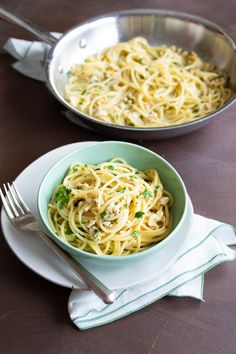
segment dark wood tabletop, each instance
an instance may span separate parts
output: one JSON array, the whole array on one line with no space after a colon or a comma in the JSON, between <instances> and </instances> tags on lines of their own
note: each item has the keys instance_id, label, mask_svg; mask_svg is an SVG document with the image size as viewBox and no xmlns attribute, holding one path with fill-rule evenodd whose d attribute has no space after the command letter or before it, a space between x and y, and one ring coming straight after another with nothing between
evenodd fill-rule
<instances>
[{"instance_id":1,"label":"dark wood tabletop","mask_svg":"<svg viewBox=\"0 0 236 354\"><path fill-rule=\"evenodd\" d=\"M9 248L1 232L0 239L0 354L7 354L131 354L224 354L236 353L236 262L222 264L208 272L205 277L204 302L188 298L167 297L135 313L107 325L81 332L71 323L67 310L67 302L71 290L53 284L34 273L18 260ZM68 121L62 113L63 108L50 94L43 84L23 76L12 69L13 59L1 49L0 56L0 184L15 179L24 168L41 155L57 147L74 142L110 139L107 136L80 128ZM236 222L236 105L232 105L207 126L186 136L163 141L141 142L144 146L162 155L174 165L184 179L196 213L232 224ZM2 0L0 5L27 18L48 30L63 32L75 24L90 17L111 11L138 7L163 8L183 11L202 16L222 26L236 39L236 0L167 0L132 0L128 1L90 0L46 0ZM10 37L34 39L29 33L15 26L0 22L0 46Z\"/></svg>"}]
</instances>

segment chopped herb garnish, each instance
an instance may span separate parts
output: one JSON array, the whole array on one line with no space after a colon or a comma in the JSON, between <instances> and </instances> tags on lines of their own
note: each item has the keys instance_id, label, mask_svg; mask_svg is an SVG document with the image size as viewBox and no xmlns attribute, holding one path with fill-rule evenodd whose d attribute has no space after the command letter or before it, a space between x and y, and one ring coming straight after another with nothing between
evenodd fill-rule
<instances>
[{"instance_id":1,"label":"chopped herb garnish","mask_svg":"<svg viewBox=\"0 0 236 354\"><path fill-rule=\"evenodd\" d=\"M160 186L161 185L157 185L156 187L155 185L155 190L158 190Z\"/></svg>"},{"instance_id":2,"label":"chopped herb garnish","mask_svg":"<svg viewBox=\"0 0 236 354\"><path fill-rule=\"evenodd\" d=\"M107 167L109 170L114 170L114 166L110 165Z\"/></svg>"},{"instance_id":3,"label":"chopped herb garnish","mask_svg":"<svg viewBox=\"0 0 236 354\"><path fill-rule=\"evenodd\" d=\"M71 189L70 189L65 186L61 186L58 190L55 195L55 199L57 203L58 202L59 209L63 209L61 208L65 205L64 204L68 203L69 199L69 194L71 193Z\"/></svg>"},{"instance_id":4,"label":"chopped herb garnish","mask_svg":"<svg viewBox=\"0 0 236 354\"><path fill-rule=\"evenodd\" d=\"M74 172L78 171L78 167L77 166L73 166L73 172Z\"/></svg>"},{"instance_id":5,"label":"chopped herb garnish","mask_svg":"<svg viewBox=\"0 0 236 354\"><path fill-rule=\"evenodd\" d=\"M127 188L125 187L121 189L120 192L120 193L124 193L125 192Z\"/></svg>"},{"instance_id":6,"label":"chopped herb garnish","mask_svg":"<svg viewBox=\"0 0 236 354\"><path fill-rule=\"evenodd\" d=\"M100 216L103 218L106 218L110 216L110 213L108 211L104 210L101 214L100 212Z\"/></svg>"},{"instance_id":7,"label":"chopped herb garnish","mask_svg":"<svg viewBox=\"0 0 236 354\"><path fill-rule=\"evenodd\" d=\"M145 189L144 193L143 193L145 198L148 199L151 197L152 197L152 192L146 189Z\"/></svg>"},{"instance_id":8,"label":"chopped herb garnish","mask_svg":"<svg viewBox=\"0 0 236 354\"><path fill-rule=\"evenodd\" d=\"M138 218L142 218L145 213L141 211L139 211L135 213L135 217Z\"/></svg>"},{"instance_id":9,"label":"chopped herb garnish","mask_svg":"<svg viewBox=\"0 0 236 354\"><path fill-rule=\"evenodd\" d=\"M73 232L70 227L67 227L65 230L65 234L68 235L73 234Z\"/></svg>"},{"instance_id":10,"label":"chopped herb garnish","mask_svg":"<svg viewBox=\"0 0 236 354\"><path fill-rule=\"evenodd\" d=\"M181 66L181 63L177 62L173 62L173 64L175 64L177 66Z\"/></svg>"},{"instance_id":11,"label":"chopped herb garnish","mask_svg":"<svg viewBox=\"0 0 236 354\"><path fill-rule=\"evenodd\" d=\"M86 89L84 89L81 93L81 95L84 95L86 93Z\"/></svg>"},{"instance_id":12,"label":"chopped herb garnish","mask_svg":"<svg viewBox=\"0 0 236 354\"><path fill-rule=\"evenodd\" d=\"M195 113L199 112L199 106L197 105L196 104L193 108L193 113Z\"/></svg>"},{"instance_id":13,"label":"chopped herb garnish","mask_svg":"<svg viewBox=\"0 0 236 354\"><path fill-rule=\"evenodd\" d=\"M135 237L138 236L139 232L140 231L136 230L132 232L131 235L131 236Z\"/></svg>"},{"instance_id":14,"label":"chopped herb garnish","mask_svg":"<svg viewBox=\"0 0 236 354\"><path fill-rule=\"evenodd\" d=\"M124 208L128 208L128 203L125 203L124 206Z\"/></svg>"}]
</instances>

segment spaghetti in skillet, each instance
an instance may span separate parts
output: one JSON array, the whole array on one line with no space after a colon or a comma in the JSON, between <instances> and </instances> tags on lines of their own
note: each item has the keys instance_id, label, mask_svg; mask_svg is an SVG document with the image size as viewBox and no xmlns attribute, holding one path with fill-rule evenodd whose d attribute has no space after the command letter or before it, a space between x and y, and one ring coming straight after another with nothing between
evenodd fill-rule
<instances>
[{"instance_id":1,"label":"spaghetti in skillet","mask_svg":"<svg viewBox=\"0 0 236 354\"><path fill-rule=\"evenodd\" d=\"M68 82L65 88L65 98L72 106L85 114L105 122L123 126L146 127L163 127L186 123L208 115L222 107L230 97L232 93L228 86L228 79L226 73L216 68L211 64L203 62L195 52L188 52L174 46L162 46L156 47L149 45L146 39L142 37L136 37L127 42L120 43L97 54L89 57L81 64L74 64L68 74Z\"/></svg>"}]
</instances>

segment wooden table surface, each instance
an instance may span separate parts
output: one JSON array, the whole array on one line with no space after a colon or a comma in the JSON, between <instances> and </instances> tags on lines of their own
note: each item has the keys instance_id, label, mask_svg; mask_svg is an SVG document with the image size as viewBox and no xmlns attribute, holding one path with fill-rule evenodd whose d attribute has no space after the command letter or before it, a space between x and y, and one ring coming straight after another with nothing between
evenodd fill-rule
<instances>
[{"instance_id":1,"label":"wooden table surface","mask_svg":"<svg viewBox=\"0 0 236 354\"><path fill-rule=\"evenodd\" d=\"M7 354L65 354L188 354L212 354L236 353L236 262L228 263L218 266L206 274L204 295L206 302L201 302L187 298L165 298L136 313L104 326L81 332L71 323L67 311L67 301L71 290L50 283L32 272L17 259L7 245L1 233L0 242L0 354ZM43 84L22 76L11 68L12 60L2 49L0 57L0 100L1 104L0 125L0 182L12 181L29 164L37 158L52 149L70 143L89 140L108 140L106 136L85 130L74 125L63 117L62 106L48 93ZM236 219L235 185L236 179L236 106L233 105L207 126L187 136L165 141L143 142L143 145L162 155L172 163L183 177L197 213L229 223L234 224ZM2 0L1 4L8 9L16 12L49 30L63 32L75 24L90 17L110 11L142 7L165 8L188 12L205 17L224 27L236 39L236 24L235 20L236 4L235 0L176 0L162 1L148 0L144 1L74 0L65 1L61 0ZM33 38L30 34L14 26L1 22L0 31L0 46L11 36L27 39Z\"/></svg>"}]
</instances>

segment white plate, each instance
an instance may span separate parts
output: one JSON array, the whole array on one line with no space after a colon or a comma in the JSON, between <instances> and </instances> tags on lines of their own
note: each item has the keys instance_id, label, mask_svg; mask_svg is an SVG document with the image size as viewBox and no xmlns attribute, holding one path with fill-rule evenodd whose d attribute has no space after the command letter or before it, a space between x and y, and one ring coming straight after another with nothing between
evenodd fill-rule
<instances>
[{"instance_id":1,"label":"white plate","mask_svg":"<svg viewBox=\"0 0 236 354\"><path fill-rule=\"evenodd\" d=\"M30 269L53 283L70 288L87 288L64 264L35 234L18 230L13 227L9 221L3 210L1 216L2 229L6 240L9 246L16 256ZM37 159L24 170L21 173L15 180L17 186L26 203L38 220L39 218L37 207L37 196L40 183L49 168L59 159L66 154L84 145L93 143L91 142L81 142L63 146L49 152ZM98 269L96 266L90 265L89 270L110 288L113 289L127 288L139 284L152 278L158 273L155 267L148 267L153 270L147 274L145 267L141 266L137 267L137 265L124 267L122 270L118 269L115 273ZM192 205L189 198L188 215L188 222L186 233L189 229L192 221L193 211Z\"/></svg>"}]
</instances>

